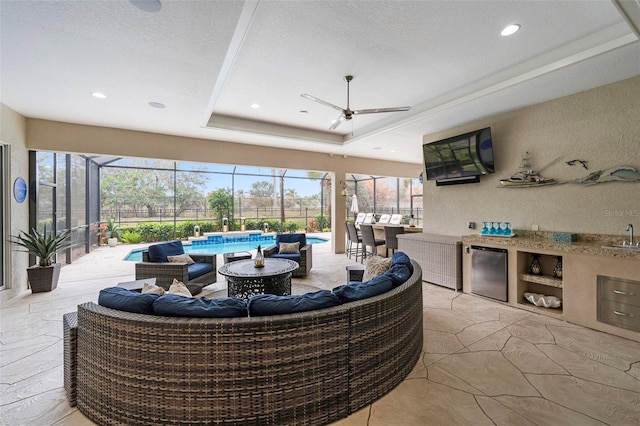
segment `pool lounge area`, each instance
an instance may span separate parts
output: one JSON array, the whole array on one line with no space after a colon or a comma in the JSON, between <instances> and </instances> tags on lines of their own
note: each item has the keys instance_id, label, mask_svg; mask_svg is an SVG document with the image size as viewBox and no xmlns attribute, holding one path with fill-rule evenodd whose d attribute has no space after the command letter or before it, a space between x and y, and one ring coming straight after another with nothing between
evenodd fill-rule
<instances>
[{"instance_id":1,"label":"pool lounge area","mask_svg":"<svg viewBox=\"0 0 640 426\"><path fill-rule=\"evenodd\" d=\"M190 237L189 241L183 242L184 250L186 254L219 254L248 251L256 250L258 245L265 248L275 244L275 233L264 234L260 231L248 232L206 233L201 237ZM142 254L147 248L131 250L123 260L138 262L142 261ZM307 242L313 245L327 243L329 239L318 237L311 237L307 236Z\"/></svg>"}]
</instances>

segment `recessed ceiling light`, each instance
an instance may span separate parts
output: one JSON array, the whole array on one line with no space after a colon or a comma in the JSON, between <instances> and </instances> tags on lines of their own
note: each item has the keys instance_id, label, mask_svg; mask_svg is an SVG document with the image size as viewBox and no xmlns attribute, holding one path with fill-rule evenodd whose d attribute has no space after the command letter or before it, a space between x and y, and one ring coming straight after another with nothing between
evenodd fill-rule
<instances>
[{"instance_id":1,"label":"recessed ceiling light","mask_svg":"<svg viewBox=\"0 0 640 426\"><path fill-rule=\"evenodd\" d=\"M394 149L393 149L388 152L394 153L397 151Z\"/></svg>"},{"instance_id":2,"label":"recessed ceiling light","mask_svg":"<svg viewBox=\"0 0 640 426\"><path fill-rule=\"evenodd\" d=\"M512 24L507 26L501 31L501 35L503 36L507 36L511 35L515 33L520 29L520 25L518 24Z\"/></svg>"},{"instance_id":3,"label":"recessed ceiling light","mask_svg":"<svg viewBox=\"0 0 640 426\"><path fill-rule=\"evenodd\" d=\"M260 105L256 103L252 103L254 104L251 104L251 108L256 109L260 108Z\"/></svg>"},{"instance_id":4,"label":"recessed ceiling light","mask_svg":"<svg viewBox=\"0 0 640 426\"><path fill-rule=\"evenodd\" d=\"M166 107L165 105L159 102L149 102L148 105L154 108L163 109Z\"/></svg>"},{"instance_id":5,"label":"recessed ceiling light","mask_svg":"<svg viewBox=\"0 0 640 426\"><path fill-rule=\"evenodd\" d=\"M92 92L91 95L96 98L101 99L105 99L106 97L106 95L100 92Z\"/></svg>"},{"instance_id":6,"label":"recessed ceiling light","mask_svg":"<svg viewBox=\"0 0 640 426\"><path fill-rule=\"evenodd\" d=\"M161 8L161 4L159 0L130 0L130 3L139 9L146 12L158 12Z\"/></svg>"}]
</instances>

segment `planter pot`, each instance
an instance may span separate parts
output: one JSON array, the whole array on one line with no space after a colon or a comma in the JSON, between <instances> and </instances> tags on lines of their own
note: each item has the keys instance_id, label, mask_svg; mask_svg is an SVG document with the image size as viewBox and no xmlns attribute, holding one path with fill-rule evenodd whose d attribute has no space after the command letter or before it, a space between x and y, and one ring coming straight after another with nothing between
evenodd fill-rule
<instances>
[{"instance_id":1,"label":"planter pot","mask_svg":"<svg viewBox=\"0 0 640 426\"><path fill-rule=\"evenodd\" d=\"M62 264L57 263L47 267L33 266L27 269L28 278L32 293L46 292L51 291L56 288L59 279L60 271Z\"/></svg>"},{"instance_id":2,"label":"planter pot","mask_svg":"<svg viewBox=\"0 0 640 426\"><path fill-rule=\"evenodd\" d=\"M117 244L118 239L114 237L113 238L109 238L108 237L107 242L110 247L115 247Z\"/></svg>"}]
</instances>

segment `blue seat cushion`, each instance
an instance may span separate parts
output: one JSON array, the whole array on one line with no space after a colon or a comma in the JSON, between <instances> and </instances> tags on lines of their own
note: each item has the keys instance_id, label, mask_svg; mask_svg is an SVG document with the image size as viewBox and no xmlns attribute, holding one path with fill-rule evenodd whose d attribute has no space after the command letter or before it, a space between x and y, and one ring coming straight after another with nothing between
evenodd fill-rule
<instances>
[{"instance_id":1,"label":"blue seat cushion","mask_svg":"<svg viewBox=\"0 0 640 426\"><path fill-rule=\"evenodd\" d=\"M383 274L391 279L394 288L402 284L408 280L412 274L411 273L408 266L405 264L395 264Z\"/></svg>"},{"instance_id":2,"label":"blue seat cushion","mask_svg":"<svg viewBox=\"0 0 640 426\"><path fill-rule=\"evenodd\" d=\"M154 314L153 302L161 296L156 294L146 293L140 293L119 287L112 287L104 289L99 292L98 304L110 308L128 312L146 314Z\"/></svg>"},{"instance_id":3,"label":"blue seat cushion","mask_svg":"<svg viewBox=\"0 0 640 426\"><path fill-rule=\"evenodd\" d=\"M270 256L273 258L278 258L291 260L300 263L301 258L300 254L281 254L277 253Z\"/></svg>"},{"instance_id":4,"label":"blue seat cushion","mask_svg":"<svg viewBox=\"0 0 640 426\"><path fill-rule=\"evenodd\" d=\"M293 295L279 296L267 294L255 295L251 297L248 303L249 316L267 316L294 313L309 311L336 306L340 304L338 297L328 290L323 290L315 292L298 295Z\"/></svg>"},{"instance_id":5,"label":"blue seat cushion","mask_svg":"<svg viewBox=\"0 0 640 426\"><path fill-rule=\"evenodd\" d=\"M156 315L178 317L218 318L222 318L247 317L247 303L243 300L235 298L223 298L215 299L193 298L177 295L162 295L153 304L153 308Z\"/></svg>"},{"instance_id":6,"label":"blue seat cushion","mask_svg":"<svg viewBox=\"0 0 640 426\"><path fill-rule=\"evenodd\" d=\"M408 267L411 274L413 274L414 271L413 266L409 257L403 252L398 252L394 253L392 257L392 266L398 264L404 264Z\"/></svg>"},{"instance_id":7,"label":"blue seat cushion","mask_svg":"<svg viewBox=\"0 0 640 426\"><path fill-rule=\"evenodd\" d=\"M154 262L168 262L167 256L172 256L177 255L184 254L183 246L181 241L178 240L149 246L148 251L149 257L149 261Z\"/></svg>"},{"instance_id":8,"label":"blue seat cushion","mask_svg":"<svg viewBox=\"0 0 640 426\"><path fill-rule=\"evenodd\" d=\"M373 297L391 290L393 286L392 283L391 278L385 275L380 275L366 282L351 282L348 284L334 288L333 293L339 298L342 303L346 303Z\"/></svg>"},{"instance_id":9,"label":"blue seat cushion","mask_svg":"<svg viewBox=\"0 0 640 426\"><path fill-rule=\"evenodd\" d=\"M306 235L302 233L298 233L288 234L278 234L276 237L276 245L279 251L280 247L279 244L280 242L289 243L293 243L298 242L301 250L306 244Z\"/></svg>"},{"instance_id":10,"label":"blue seat cushion","mask_svg":"<svg viewBox=\"0 0 640 426\"><path fill-rule=\"evenodd\" d=\"M212 271L214 266L210 263L202 263L199 262L188 265L188 279L191 280L201 276Z\"/></svg>"}]
</instances>

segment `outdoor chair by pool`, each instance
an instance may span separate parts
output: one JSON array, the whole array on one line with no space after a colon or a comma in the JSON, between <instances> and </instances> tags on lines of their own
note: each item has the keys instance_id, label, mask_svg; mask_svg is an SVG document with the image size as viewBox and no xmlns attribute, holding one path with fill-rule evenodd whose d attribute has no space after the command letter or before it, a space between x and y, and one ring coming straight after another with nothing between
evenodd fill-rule
<instances>
[{"instance_id":1,"label":"outdoor chair by pool","mask_svg":"<svg viewBox=\"0 0 640 426\"><path fill-rule=\"evenodd\" d=\"M148 251L143 251L143 261L135 264L136 280L148 278L156 278L156 285L168 290L174 278L184 283L193 295L200 293L203 287L217 281L216 255L194 254L188 255L195 263L180 262L170 262L167 256L179 256L185 254L181 241L177 240L149 246Z\"/></svg>"},{"instance_id":2,"label":"outdoor chair by pool","mask_svg":"<svg viewBox=\"0 0 640 426\"><path fill-rule=\"evenodd\" d=\"M307 243L305 233L299 233L289 234L285 233L276 235L276 245L264 249L263 253L265 257L279 258L292 260L300 264L299 268L292 272L292 277L302 277L307 276L312 267L312 245ZM291 244L299 243L297 252Z\"/></svg>"}]
</instances>

